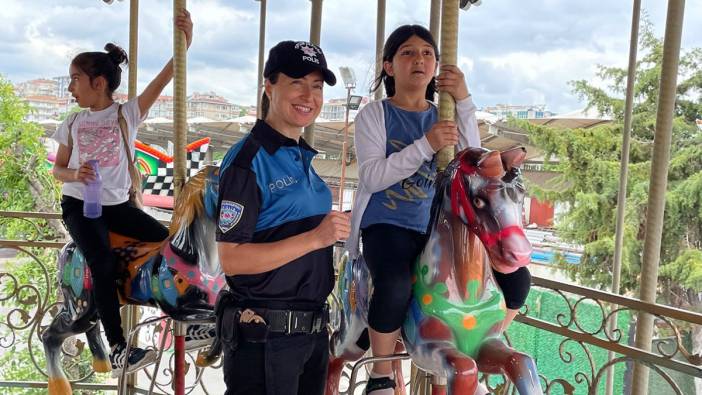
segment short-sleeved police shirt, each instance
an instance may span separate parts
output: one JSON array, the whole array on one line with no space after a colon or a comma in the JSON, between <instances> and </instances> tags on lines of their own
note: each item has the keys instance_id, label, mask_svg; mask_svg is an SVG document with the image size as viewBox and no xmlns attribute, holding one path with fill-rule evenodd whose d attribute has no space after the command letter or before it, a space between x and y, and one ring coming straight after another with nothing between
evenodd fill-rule
<instances>
[{"instance_id":1,"label":"short-sleeved police shirt","mask_svg":"<svg viewBox=\"0 0 702 395\"><path fill-rule=\"evenodd\" d=\"M325 183L316 173L310 164L317 152L300 138L299 143L282 135L263 121L258 120L250 134L230 148L221 165L219 186L217 242L262 243L279 241L315 228L331 210L331 192ZM331 246L307 254L271 271L259 274L227 276L228 285L240 303L266 304L272 307L283 305L293 308L297 305L323 304L334 286Z\"/></svg>"}]
</instances>

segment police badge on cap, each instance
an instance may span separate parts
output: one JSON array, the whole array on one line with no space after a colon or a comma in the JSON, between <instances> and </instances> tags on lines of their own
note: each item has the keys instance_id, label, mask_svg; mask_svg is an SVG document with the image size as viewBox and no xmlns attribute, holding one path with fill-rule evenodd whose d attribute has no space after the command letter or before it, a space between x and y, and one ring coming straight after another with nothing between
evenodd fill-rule
<instances>
[{"instance_id":1,"label":"police badge on cap","mask_svg":"<svg viewBox=\"0 0 702 395\"><path fill-rule=\"evenodd\" d=\"M273 73L280 72L292 78L301 78L314 71L320 71L324 77L324 81L331 86L335 85L336 78L333 72L327 68L327 63L321 48L311 43L303 41L282 41L270 49L269 55L264 68L264 78L269 78Z\"/></svg>"}]
</instances>

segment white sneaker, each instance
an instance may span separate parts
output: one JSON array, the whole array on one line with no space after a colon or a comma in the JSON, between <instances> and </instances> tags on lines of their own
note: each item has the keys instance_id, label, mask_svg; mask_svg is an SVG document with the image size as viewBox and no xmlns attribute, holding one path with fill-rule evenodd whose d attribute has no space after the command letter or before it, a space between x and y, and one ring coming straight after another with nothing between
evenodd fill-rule
<instances>
[{"instance_id":1,"label":"white sneaker","mask_svg":"<svg viewBox=\"0 0 702 395\"><path fill-rule=\"evenodd\" d=\"M206 324L193 324L187 326L185 337L185 346L186 350L193 350L210 346L213 342L216 336L215 326Z\"/></svg>"},{"instance_id":2,"label":"white sneaker","mask_svg":"<svg viewBox=\"0 0 702 395\"><path fill-rule=\"evenodd\" d=\"M128 360L127 369L127 373L132 373L149 365L156 361L158 355L155 350L149 349L143 349L139 347L130 347L129 356L127 359L126 347L126 343L120 343L111 352L109 357L112 368L112 377L115 378L119 377L125 365L125 360Z\"/></svg>"}]
</instances>

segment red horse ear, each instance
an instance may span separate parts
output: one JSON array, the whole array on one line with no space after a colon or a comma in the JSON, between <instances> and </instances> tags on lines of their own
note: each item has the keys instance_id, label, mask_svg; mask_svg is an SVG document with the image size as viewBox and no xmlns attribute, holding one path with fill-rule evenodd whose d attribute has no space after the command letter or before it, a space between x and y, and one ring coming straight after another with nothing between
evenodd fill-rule
<instances>
[{"instance_id":1,"label":"red horse ear","mask_svg":"<svg viewBox=\"0 0 702 395\"><path fill-rule=\"evenodd\" d=\"M502 165L501 156L499 151L491 151L484 154L478 162L477 167L477 171L481 176L488 177L500 177L504 176L505 172Z\"/></svg>"},{"instance_id":2,"label":"red horse ear","mask_svg":"<svg viewBox=\"0 0 702 395\"><path fill-rule=\"evenodd\" d=\"M526 156L526 149L523 147L519 147L512 149L508 150L501 153L501 158L504 170L509 171L513 168L517 168L521 166Z\"/></svg>"}]
</instances>

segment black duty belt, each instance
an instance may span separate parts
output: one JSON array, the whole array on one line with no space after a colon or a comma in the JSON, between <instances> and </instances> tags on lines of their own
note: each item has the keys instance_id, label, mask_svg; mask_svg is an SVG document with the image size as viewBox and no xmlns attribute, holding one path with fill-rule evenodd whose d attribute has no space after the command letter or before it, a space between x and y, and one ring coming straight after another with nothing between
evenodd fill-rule
<instances>
[{"instance_id":1,"label":"black duty belt","mask_svg":"<svg viewBox=\"0 0 702 395\"><path fill-rule=\"evenodd\" d=\"M242 320L246 310L251 310L259 317L264 319L269 331L287 334L311 334L318 333L325 329L329 319L328 306L315 311L303 310L282 310L258 308L241 308Z\"/></svg>"}]
</instances>

